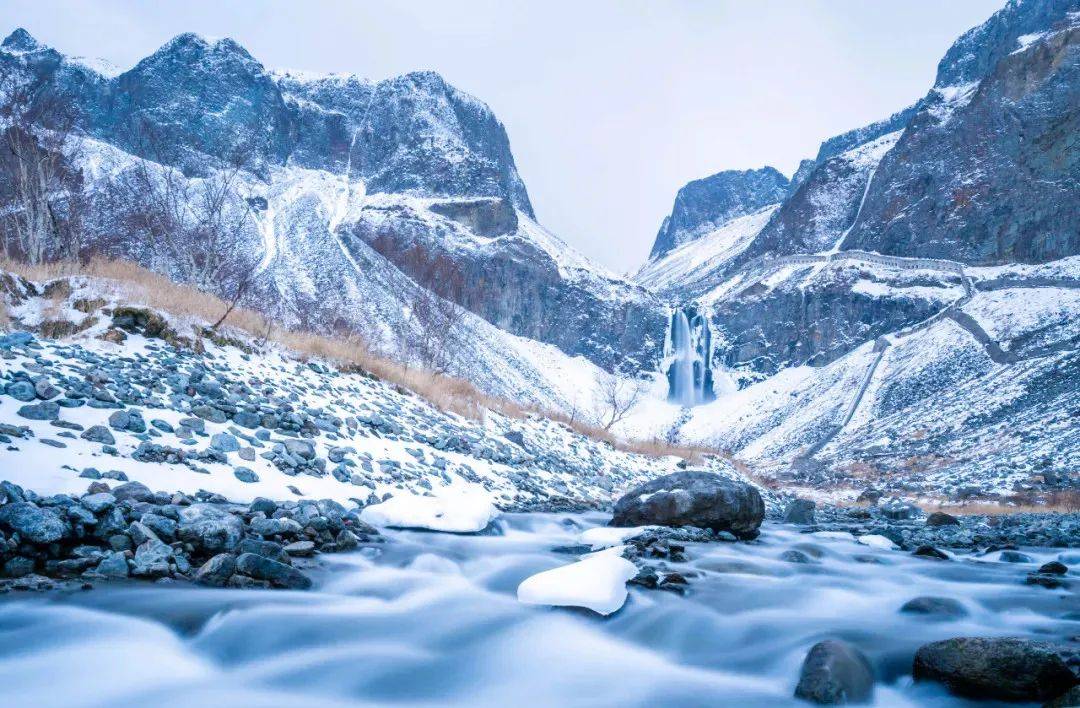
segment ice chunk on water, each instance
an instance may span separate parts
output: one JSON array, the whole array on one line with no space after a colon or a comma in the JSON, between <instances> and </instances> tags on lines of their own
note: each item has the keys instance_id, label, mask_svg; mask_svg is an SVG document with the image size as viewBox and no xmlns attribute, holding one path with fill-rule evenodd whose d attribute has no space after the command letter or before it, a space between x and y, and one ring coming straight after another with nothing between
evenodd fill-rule
<instances>
[{"instance_id":1,"label":"ice chunk on water","mask_svg":"<svg viewBox=\"0 0 1080 708\"><path fill-rule=\"evenodd\" d=\"M574 563L536 574L528 578L519 585L517 592L518 600L524 604L540 605L584 607L603 615L608 615L622 608L627 596L626 583L638 573L634 564L615 553L601 552Z\"/></svg>"},{"instance_id":2,"label":"ice chunk on water","mask_svg":"<svg viewBox=\"0 0 1080 708\"><path fill-rule=\"evenodd\" d=\"M875 534L870 534L857 537L856 541L861 544L877 549L884 550L897 550L898 546L890 539L884 536Z\"/></svg>"},{"instance_id":3,"label":"ice chunk on water","mask_svg":"<svg viewBox=\"0 0 1080 708\"><path fill-rule=\"evenodd\" d=\"M653 527L649 526L628 527L623 528L599 526L583 531L578 538L580 542L591 546L593 551L619 545L625 541Z\"/></svg>"}]
</instances>

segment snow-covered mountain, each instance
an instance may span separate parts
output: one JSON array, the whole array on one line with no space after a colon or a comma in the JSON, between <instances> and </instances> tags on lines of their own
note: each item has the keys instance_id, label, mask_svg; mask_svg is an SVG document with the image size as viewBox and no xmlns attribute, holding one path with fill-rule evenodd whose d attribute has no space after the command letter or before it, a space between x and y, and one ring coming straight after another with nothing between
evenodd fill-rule
<instances>
[{"instance_id":1,"label":"snow-covered mountain","mask_svg":"<svg viewBox=\"0 0 1080 708\"><path fill-rule=\"evenodd\" d=\"M710 313L714 357L743 388L708 405L627 422L683 442L725 447L750 462L819 486L894 485L959 494L1076 483L1078 436L1074 419L1079 394L1073 377L1079 364L1080 286L1080 154L1075 139L1080 118L1080 3L1057 0L1013 0L981 26L963 35L941 60L935 85L923 99L886 119L825 141L815 158L804 161L781 200L755 214L710 224L708 233L671 251L659 237L652 258L634 277L670 302L683 302Z\"/></svg>"},{"instance_id":2,"label":"snow-covered mountain","mask_svg":"<svg viewBox=\"0 0 1080 708\"><path fill-rule=\"evenodd\" d=\"M85 203L78 253L128 259L226 296L244 286L246 303L287 326L360 337L384 355L420 365L435 348L440 367L494 394L575 413L594 402L609 372L654 379L655 386L615 428L626 436L729 449L761 470L818 486L857 488L880 483L959 494L1075 484L1078 322L1080 285L1079 152L1080 4L1075 0L1013 0L985 23L962 36L945 55L928 95L886 118L826 140L789 180L773 168L721 172L685 185L661 227L648 262L628 281L582 258L539 223L515 166L506 131L486 106L427 71L376 82L354 76L268 70L235 42L182 34L126 72L65 56L18 29L0 47L6 98L26 98L25 113L41 129L64 134L65 174ZM218 193L224 179L233 188L220 202L220 222L241 224L209 247L196 228L183 247L161 242L161 219L148 219L145 206L172 184L183 198L164 199L173 225ZM205 277L207 259L218 261L214 277Z\"/></svg>"},{"instance_id":3,"label":"snow-covered mountain","mask_svg":"<svg viewBox=\"0 0 1080 708\"><path fill-rule=\"evenodd\" d=\"M524 184L517 173L506 132L486 105L454 88L433 72L417 72L375 83L349 74L314 77L298 72L270 72L236 42L181 34L127 71L102 74L85 61L69 58L18 29L0 46L0 65L44 125L55 120L57 104L72 121L72 160L90 196L89 235L82 252L132 259L179 279L191 279L175 253L128 225L146 220L138 180L149 172L158 187L178 182L184 199L200 200L221 175L233 175L236 195L224 212L249 217L214 249L227 252L234 266L204 285L228 294L242 273L255 271L247 302L287 325L357 334L388 356L409 360L433 327L417 314L432 292L465 308L464 314L447 313L455 333L445 368L495 394L566 410L591 399L591 384L607 371L652 369L663 342L665 315L650 292L613 275L579 255L537 223ZM180 201L173 193L158 201Z\"/></svg>"}]
</instances>

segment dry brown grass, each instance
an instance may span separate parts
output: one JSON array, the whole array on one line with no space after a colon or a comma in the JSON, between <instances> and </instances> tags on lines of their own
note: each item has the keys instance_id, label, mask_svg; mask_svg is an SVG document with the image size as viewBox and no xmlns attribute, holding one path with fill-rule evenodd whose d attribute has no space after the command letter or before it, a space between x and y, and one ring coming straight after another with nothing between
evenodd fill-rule
<instances>
[{"instance_id":1,"label":"dry brown grass","mask_svg":"<svg viewBox=\"0 0 1080 708\"><path fill-rule=\"evenodd\" d=\"M222 326L244 333L254 340L276 344L302 359L316 358L334 363L341 369L365 372L425 399L441 410L480 420L487 411L518 419L534 416L553 420L586 437L609 444L622 451L654 457L677 456L697 465L708 454L731 457L717 450L673 445L661 440L643 441L625 441L603 429L555 412L488 395L468 381L400 364L371 350L365 341L354 334L332 337L281 328L255 311L238 307L230 312ZM37 282L77 276L91 277L111 282L118 299L156 309L174 316L202 322L214 322L227 310L228 304L214 295L180 284L131 262L97 258L83 264L66 262L31 266L20 262L0 261L0 268Z\"/></svg>"},{"instance_id":2,"label":"dry brown grass","mask_svg":"<svg viewBox=\"0 0 1080 708\"><path fill-rule=\"evenodd\" d=\"M877 480L881 479L882 473L877 467L870 463L863 461L855 461L846 465L842 465L840 469L849 476L855 479L872 480Z\"/></svg>"},{"instance_id":3,"label":"dry brown grass","mask_svg":"<svg viewBox=\"0 0 1080 708\"><path fill-rule=\"evenodd\" d=\"M1072 489L1063 489L1037 496L1033 494L1016 495L998 500L984 500L955 504L941 504L925 510L929 511L942 511L955 515L1002 515L1033 512L1040 513L1080 513L1080 490Z\"/></svg>"}]
</instances>

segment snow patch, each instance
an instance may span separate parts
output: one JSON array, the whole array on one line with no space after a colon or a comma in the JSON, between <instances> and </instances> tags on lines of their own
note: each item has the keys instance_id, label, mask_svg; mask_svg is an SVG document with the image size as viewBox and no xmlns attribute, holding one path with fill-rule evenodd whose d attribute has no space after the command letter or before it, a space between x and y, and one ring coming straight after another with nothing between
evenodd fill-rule
<instances>
[{"instance_id":1,"label":"snow patch","mask_svg":"<svg viewBox=\"0 0 1080 708\"><path fill-rule=\"evenodd\" d=\"M498 514L487 492L477 487L465 487L458 489L447 488L438 491L436 496L424 496L401 493L381 503L365 507L361 513L361 519L377 527L410 528L455 533L473 533L483 531Z\"/></svg>"},{"instance_id":2,"label":"snow patch","mask_svg":"<svg viewBox=\"0 0 1080 708\"><path fill-rule=\"evenodd\" d=\"M890 539L884 536L876 534L868 534L860 536L855 539L857 543L879 550L897 550L898 546Z\"/></svg>"},{"instance_id":3,"label":"snow patch","mask_svg":"<svg viewBox=\"0 0 1080 708\"><path fill-rule=\"evenodd\" d=\"M721 227L677 248L658 259L648 262L634 276L634 281L652 289L661 290L675 286L681 288L690 282L717 270L742 253L766 225L780 204L768 206L757 212L731 220Z\"/></svg>"}]
</instances>

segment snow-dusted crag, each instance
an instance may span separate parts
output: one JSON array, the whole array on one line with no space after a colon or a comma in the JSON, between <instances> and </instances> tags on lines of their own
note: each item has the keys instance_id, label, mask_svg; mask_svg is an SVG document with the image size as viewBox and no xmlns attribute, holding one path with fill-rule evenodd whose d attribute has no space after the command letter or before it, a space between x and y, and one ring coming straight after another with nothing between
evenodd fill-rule
<instances>
[{"instance_id":1,"label":"snow-dusted crag","mask_svg":"<svg viewBox=\"0 0 1080 708\"><path fill-rule=\"evenodd\" d=\"M767 205L780 202L789 186L788 179L771 166L756 170L726 171L689 183L679 190L671 214L664 219L650 255L651 261L660 258L682 245L698 239L735 219L756 212Z\"/></svg>"}]
</instances>

